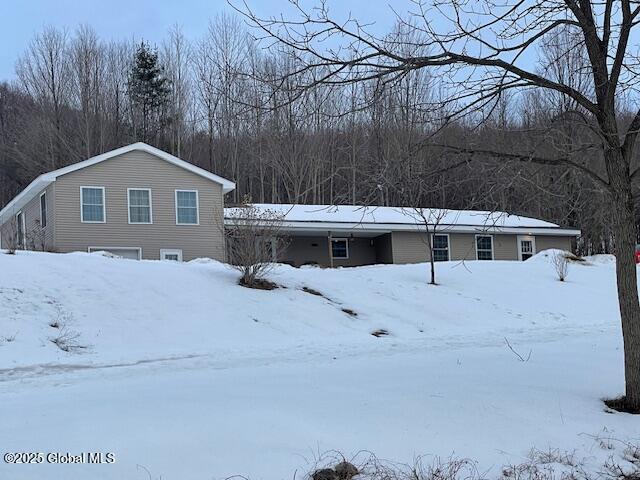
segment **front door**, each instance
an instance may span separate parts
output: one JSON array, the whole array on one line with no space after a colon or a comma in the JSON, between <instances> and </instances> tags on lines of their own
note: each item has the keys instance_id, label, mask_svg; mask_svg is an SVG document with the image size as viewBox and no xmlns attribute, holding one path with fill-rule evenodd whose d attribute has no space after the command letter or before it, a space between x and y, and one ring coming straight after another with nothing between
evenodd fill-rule
<instances>
[{"instance_id":1,"label":"front door","mask_svg":"<svg viewBox=\"0 0 640 480\"><path fill-rule=\"evenodd\" d=\"M528 259L532 257L536 253L535 244L535 238L532 236L518 236L517 243L518 241L518 252L519 260L523 261Z\"/></svg>"}]
</instances>

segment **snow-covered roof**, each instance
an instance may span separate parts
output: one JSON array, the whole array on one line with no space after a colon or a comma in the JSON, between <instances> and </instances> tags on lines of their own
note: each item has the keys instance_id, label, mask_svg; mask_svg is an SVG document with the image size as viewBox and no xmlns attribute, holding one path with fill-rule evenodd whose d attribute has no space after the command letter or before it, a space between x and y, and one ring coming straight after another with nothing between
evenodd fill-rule
<instances>
[{"instance_id":1,"label":"snow-covered roof","mask_svg":"<svg viewBox=\"0 0 640 480\"><path fill-rule=\"evenodd\" d=\"M142 142L137 142L93 157L83 161L40 175L0 211L0 224L4 222L8 215L14 214L51 183L61 176L96 164L117 156L133 151L143 151L221 185L222 185L224 194L235 189L235 183L192 164L161 150Z\"/></svg>"},{"instance_id":2,"label":"snow-covered roof","mask_svg":"<svg viewBox=\"0 0 640 480\"><path fill-rule=\"evenodd\" d=\"M568 235L573 236L581 234L579 230L562 228L556 224L534 218L519 216L497 211L451 210L422 208L338 205L252 204L258 209L271 211L282 216L285 227L293 229L355 230L415 230L427 224L431 226L438 225L440 229L455 231L492 231L505 233L516 232L538 234ZM225 208L225 218L242 218L242 208Z\"/></svg>"}]
</instances>

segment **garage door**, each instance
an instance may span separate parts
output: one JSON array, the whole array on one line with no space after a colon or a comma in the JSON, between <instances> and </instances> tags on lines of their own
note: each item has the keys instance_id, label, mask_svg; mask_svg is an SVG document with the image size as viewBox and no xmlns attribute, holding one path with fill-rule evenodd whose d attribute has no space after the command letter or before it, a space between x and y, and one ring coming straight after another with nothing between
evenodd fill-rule
<instances>
[{"instance_id":1,"label":"garage door","mask_svg":"<svg viewBox=\"0 0 640 480\"><path fill-rule=\"evenodd\" d=\"M128 259L141 260L141 249L139 248L108 247L90 247L89 252L105 251L114 255L120 257Z\"/></svg>"}]
</instances>

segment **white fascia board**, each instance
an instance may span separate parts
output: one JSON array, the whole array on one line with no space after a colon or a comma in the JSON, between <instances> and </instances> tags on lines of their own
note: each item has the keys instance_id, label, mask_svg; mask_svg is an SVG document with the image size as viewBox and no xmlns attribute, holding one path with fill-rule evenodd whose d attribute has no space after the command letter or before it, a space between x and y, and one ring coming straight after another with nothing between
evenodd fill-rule
<instances>
[{"instance_id":1,"label":"white fascia board","mask_svg":"<svg viewBox=\"0 0 640 480\"><path fill-rule=\"evenodd\" d=\"M0 212L0 225L4 224L11 216L16 214L21 209L39 193L41 193L53 180L49 179L47 173L39 176L34 180L21 192L8 203Z\"/></svg>"},{"instance_id":2,"label":"white fascia board","mask_svg":"<svg viewBox=\"0 0 640 480\"><path fill-rule=\"evenodd\" d=\"M77 170L91 166L111 158L117 156L133 151L143 151L160 158L166 161L221 185L225 194L235 189L235 183L192 164L161 150L142 142L132 144L122 147L91 158L45 174L48 176L52 176L54 180L58 177L72 172Z\"/></svg>"},{"instance_id":3,"label":"white fascia board","mask_svg":"<svg viewBox=\"0 0 640 480\"><path fill-rule=\"evenodd\" d=\"M365 232L380 232L380 234L396 231L413 232L426 232L425 226L410 224L358 223L334 222L303 222L285 221L281 223L283 231L323 231L357 233L358 231ZM458 233L467 233L522 234L528 235L577 236L581 234L581 230L558 227L507 227L463 225L438 225L437 231L445 233L451 232ZM227 218L224 222L228 225L242 225L242 221ZM428 231L433 231L431 226Z\"/></svg>"}]
</instances>

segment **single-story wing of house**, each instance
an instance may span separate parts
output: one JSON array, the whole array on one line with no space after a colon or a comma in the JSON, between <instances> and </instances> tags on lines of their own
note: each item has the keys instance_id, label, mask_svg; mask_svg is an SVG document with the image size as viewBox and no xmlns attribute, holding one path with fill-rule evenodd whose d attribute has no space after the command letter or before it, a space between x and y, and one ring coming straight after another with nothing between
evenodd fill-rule
<instances>
[{"instance_id":1,"label":"single-story wing of house","mask_svg":"<svg viewBox=\"0 0 640 480\"><path fill-rule=\"evenodd\" d=\"M525 260L542 250L553 248L571 251L573 240L580 235L580 230L562 227L546 221L499 212L426 209L399 207L263 204L253 204L260 211L268 211L277 219L282 232L288 239L287 246L276 260L296 266L311 264L323 266L351 266L386 263L415 263L428 261L432 250L435 261L461 260ZM225 209L226 219L242 217L242 207Z\"/></svg>"},{"instance_id":2,"label":"single-story wing of house","mask_svg":"<svg viewBox=\"0 0 640 480\"><path fill-rule=\"evenodd\" d=\"M0 247L64 252L83 251L106 251L124 257L135 259L190 260L201 256L226 261L225 228L229 228L224 207L224 195L236 188L233 182L144 143L135 143L38 176L0 211ZM409 263L429 260L428 240L432 241L434 260L525 260L537 252L549 248L571 249L572 241L581 232L544 221L497 212L425 210L389 207L263 204L258 208L277 212L282 221L282 231L290 240L280 261L294 265L351 266L381 263Z\"/></svg>"}]
</instances>

